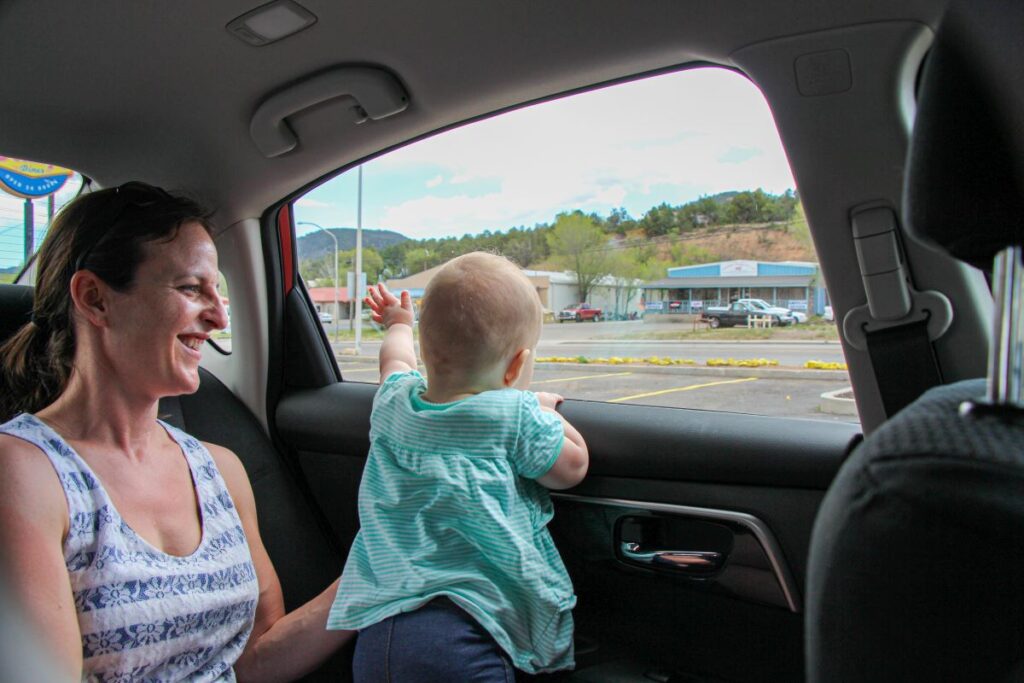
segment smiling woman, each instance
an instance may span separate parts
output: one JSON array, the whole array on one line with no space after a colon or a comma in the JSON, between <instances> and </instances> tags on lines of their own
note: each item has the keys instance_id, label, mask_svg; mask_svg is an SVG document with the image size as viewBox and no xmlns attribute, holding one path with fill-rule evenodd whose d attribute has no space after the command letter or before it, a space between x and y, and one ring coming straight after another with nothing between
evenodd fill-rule
<instances>
[{"instance_id":1,"label":"smiling woman","mask_svg":"<svg viewBox=\"0 0 1024 683\"><path fill-rule=\"evenodd\" d=\"M142 183L133 182L80 197L61 211L39 254L33 318L0 350L0 420L0 451L6 465L0 479L0 535L10 579L31 619L48 638L60 664L77 678L179 680L218 680L235 670L279 680L307 672L350 636L346 632L327 633L322 629L335 586L286 617L280 585L260 538L251 486L239 459L226 448L202 442L155 418L159 399L197 391L202 346L212 333L228 324L207 212L195 202ZM283 651L280 638L304 643L302 658Z\"/></svg>"}]
</instances>

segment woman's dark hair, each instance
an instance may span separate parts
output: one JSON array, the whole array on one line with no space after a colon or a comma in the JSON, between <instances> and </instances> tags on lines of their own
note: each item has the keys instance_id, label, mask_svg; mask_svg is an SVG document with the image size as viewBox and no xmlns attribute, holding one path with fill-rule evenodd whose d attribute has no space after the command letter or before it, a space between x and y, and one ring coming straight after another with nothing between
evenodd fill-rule
<instances>
[{"instance_id":1,"label":"woman's dark hair","mask_svg":"<svg viewBox=\"0 0 1024 683\"><path fill-rule=\"evenodd\" d=\"M133 285L137 269L144 257L143 245L148 242L173 240L184 223L197 222L210 231L209 212L194 201L141 182L130 182L117 187L81 195L63 208L54 220L36 258L36 278L32 319L0 348L0 423L21 412L36 412L53 402L64 390L71 375L76 348L70 291L70 280L77 270L88 269L117 291L128 291Z\"/></svg>"}]
</instances>

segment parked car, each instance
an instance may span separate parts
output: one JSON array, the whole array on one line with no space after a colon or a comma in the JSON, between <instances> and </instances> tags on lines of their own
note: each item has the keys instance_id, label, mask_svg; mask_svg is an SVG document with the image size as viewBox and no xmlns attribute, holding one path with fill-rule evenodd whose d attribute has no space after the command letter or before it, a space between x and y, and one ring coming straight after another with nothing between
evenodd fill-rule
<instances>
[{"instance_id":1,"label":"parked car","mask_svg":"<svg viewBox=\"0 0 1024 683\"><path fill-rule=\"evenodd\" d=\"M332 324L334 319L332 313L325 311L318 311L318 317L321 323L328 324Z\"/></svg>"},{"instance_id":2,"label":"parked car","mask_svg":"<svg viewBox=\"0 0 1024 683\"><path fill-rule=\"evenodd\" d=\"M584 321L601 322L603 310L585 303L578 303L569 306L559 312L557 318L560 323L570 320L578 322Z\"/></svg>"},{"instance_id":3,"label":"parked car","mask_svg":"<svg viewBox=\"0 0 1024 683\"><path fill-rule=\"evenodd\" d=\"M793 174L831 300L825 319L865 310L868 301L851 230L857 209L885 210L914 292L941 291L957 322L929 343L944 382L985 375L992 297L983 272L935 254L906 231L901 198L920 73L947 0L728 2L415 2L361 3L180 0L176 2L101 3L6 0L1 13L0 153L79 169L87 192L136 179L191 193L215 208L220 267L231 288L232 352L204 351L199 392L175 399L183 409L166 415L196 437L233 448L250 474L263 538L290 609L315 596L336 578L359 525L356 503L376 385L336 364L299 271L295 212L304 196L331 178L393 150L473 125L494 123L503 112L672 72L725 68L750 80L768 103ZM552 534L576 587L577 677L582 680L724 680L742 683L805 681L805 643L817 640L804 622L811 532L824 496L854 442L888 420L880 386L918 377L914 363L887 376L877 373L865 346L839 329L860 424L567 399L559 408L590 444L591 470L579 487L553 495ZM909 538L940 534L942 523L977 530L1002 523L946 506L924 527L901 527L901 517L883 520ZM705 150L707 157L760 160L761 150L738 138ZM490 154L484 174L440 177L454 195L471 184L490 186L490 171L505 160ZM349 651L306 680L351 681ZM652 194L679 165L701 163L670 156L650 179ZM650 393L646 372L622 372L630 396ZM33 634L38 629L4 609L4 633ZM238 30L234 20L260 5L279 12ZM983 588L988 576L985 555L973 555L971 586ZM982 44L987 55L1020 60L1017 44ZM952 591L942 590L920 613L944 615ZM653 251L676 246L674 234L635 241ZM874 293L887 301L900 291L901 278L889 278ZM620 126L642 128L653 111L636 110ZM604 177L600 146L617 140L594 140L594 175ZM628 193L609 186L600 201L615 207ZM692 390L698 383L681 376L668 391ZM483 127L478 140L500 139L501 129ZM539 184L510 197L515 203L544 189ZM332 195L308 201L306 207L342 201ZM923 642L906 656L933 651L935 642ZM701 188L732 189L710 176ZM535 168L559 166L554 157L535 160ZM673 110L684 136L687 111ZM854 570L894 571L883 562ZM753 393L764 383L738 376ZM992 584L994 597L1017 590ZM596 253L612 252L605 235ZM434 182L434 171L409 183ZM650 140L659 153L668 142Z\"/></svg>"}]
</instances>

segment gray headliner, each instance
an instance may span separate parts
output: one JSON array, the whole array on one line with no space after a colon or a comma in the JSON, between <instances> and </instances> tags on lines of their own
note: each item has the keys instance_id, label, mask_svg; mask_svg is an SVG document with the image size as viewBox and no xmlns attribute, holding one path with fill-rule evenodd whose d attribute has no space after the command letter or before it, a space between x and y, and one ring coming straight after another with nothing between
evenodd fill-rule
<instances>
[{"instance_id":1,"label":"gray headliner","mask_svg":"<svg viewBox=\"0 0 1024 683\"><path fill-rule=\"evenodd\" d=\"M252 48L226 33L225 24L261 3L237 1L125 2L59 2L52 0L7 0L0 5L0 62L6 65L0 85L0 153L75 167L105 186L136 178L192 192L220 209L218 219L224 225L261 214L271 203L360 158L450 125L522 103L598 83L696 61L731 65L730 55L742 47L778 37L889 19L912 19L933 27L944 3L939 0L886 1L798 0L781 4L750 0L707 2L594 0L589 2L487 2L464 0L436 3L406 1L342 3L325 0L301 0L319 19L309 30L264 48ZM394 72L411 93L410 110L390 119L353 126L347 107L329 103L293 119L301 140L299 149L280 158L264 159L247 135L250 116L261 99L287 83L336 64L376 64Z\"/></svg>"}]
</instances>

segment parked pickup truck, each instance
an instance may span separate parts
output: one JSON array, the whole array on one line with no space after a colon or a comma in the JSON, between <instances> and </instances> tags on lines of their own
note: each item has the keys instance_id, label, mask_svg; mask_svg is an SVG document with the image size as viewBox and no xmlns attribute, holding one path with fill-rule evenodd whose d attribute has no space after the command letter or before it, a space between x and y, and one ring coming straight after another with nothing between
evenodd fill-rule
<instances>
[{"instance_id":1,"label":"parked pickup truck","mask_svg":"<svg viewBox=\"0 0 1024 683\"><path fill-rule=\"evenodd\" d=\"M725 327L742 325L747 327L749 317L771 317L773 325L783 326L791 324L793 320L787 309L775 309L774 312L762 310L750 302L737 301L726 307L719 307L713 306L707 307L702 316L712 328Z\"/></svg>"},{"instance_id":2,"label":"parked pickup truck","mask_svg":"<svg viewBox=\"0 0 1024 683\"><path fill-rule=\"evenodd\" d=\"M738 299L737 302L749 304L763 313L761 314L779 315L783 324L798 323L807 321L806 316L784 307L773 306L763 299L751 299ZM804 316L802 321L799 316ZM786 318L790 319L786 323Z\"/></svg>"},{"instance_id":3,"label":"parked pickup truck","mask_svg":"<svg viewBox=\"0 0 1024 683\"><path fill-rule=\"evenodd\" d=\"M602 309L593 307L586 303L578 303L570 306L562 310L558 313L557 319L561 323L567 320L573 320L577 322L588 320L596 322L601 322L603 312Z\"/></svg>"}]
</instances>

